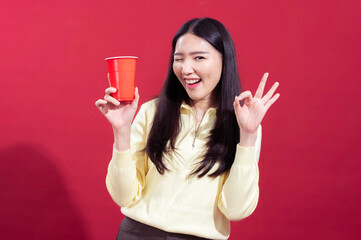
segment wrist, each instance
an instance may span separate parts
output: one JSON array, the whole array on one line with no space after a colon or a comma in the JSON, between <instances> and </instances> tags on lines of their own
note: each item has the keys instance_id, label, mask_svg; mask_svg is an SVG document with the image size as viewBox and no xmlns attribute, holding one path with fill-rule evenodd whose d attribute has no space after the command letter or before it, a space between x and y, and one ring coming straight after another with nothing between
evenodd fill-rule
<instances>
[{"instance_id":1,"label":"wrist","mask_svg":"<svg viewBox=\"0 0 361 240\"><path fill-rule=\"evenodd\" d=\"M239 145L241 146L248 147L255 146L256 141L257 137L257 130L255 133L251 133L245 132L240 131L240 138Z\"/></svg>"},{"instance_id":2,"label":"wrist","mask_svg":"<svg viewBox=\"0 0 361 240\"><path fill-rule=\"evenodd\" d=\"M113 125L112 127L114 134L119 134L126 133L130 132L131 127L131 123L128 124L127 124L120 126L115 126Z\"/></svg>"},{"instance_id":3,"label":"wrist","mask_svg":"<svg viewBox=\"0 0 361 240\"><path fill-rule=\"evenodd\" d=\"M131 127L129 126L125 126L119 129L113 128L114 138L114 144L115 148L119 151L124 151L130 148L130 141Z\"/></svg>"}]
</instances>

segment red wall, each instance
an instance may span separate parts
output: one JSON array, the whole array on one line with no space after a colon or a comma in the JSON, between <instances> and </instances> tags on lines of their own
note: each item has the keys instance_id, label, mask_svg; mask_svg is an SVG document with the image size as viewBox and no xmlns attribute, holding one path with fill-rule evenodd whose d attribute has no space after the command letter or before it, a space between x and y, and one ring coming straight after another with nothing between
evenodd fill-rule
<instances>
[{"instance_id":1,"label":"red wall","mask_svg":"<svg viewBox=\"0 0 361 240\"><path fill-rule=\"evenodd\" d=\"M181 1L119 1L115 0L89 1L18 1L5 0L0 2L0 188L0 231L2 239L78 239L102 240L114 238L122 218L119 209L109 196L105 187L105 177L113 140L110 126L94 105L95 100L102 97L107 86L105 57L120 55L139 55L136 80L140 90L142 103L150 99L158 93L166 73L171 39L180 25L190 18L207 16L217 18L227 26L235 41L243 87L254 91L264 71L270 71L269 81L279 81L281 97L267 115L263 123L263 139L260 163L260 202L254 214L243 221L232 223L232 239L358 239L361 235L360 216L360 156L361 142L360 119L361 55L360 0L301 1L278 0L240 1L185 0Z\"/></svg>"}]
</instances>

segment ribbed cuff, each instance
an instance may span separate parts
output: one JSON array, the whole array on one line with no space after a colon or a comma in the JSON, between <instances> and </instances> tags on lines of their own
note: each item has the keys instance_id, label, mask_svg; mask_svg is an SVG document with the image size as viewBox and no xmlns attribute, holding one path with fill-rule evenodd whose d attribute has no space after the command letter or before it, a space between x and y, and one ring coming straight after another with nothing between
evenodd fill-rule
<instances>
[{"instance_id":1,"label":"ribbed cuff","mask_svg":"<svg viewBox=\"0 0 361 240\"><path fill-rule=\"evenodd\" d=\"M254 163L254 156L255 148L254 146L250 147L244 147L237 144L236 153L235 157L234 164L238 164L245 165Z\"/></svg>"},{"instance_id":2,"label":"ribbed cuff","mask_svg":"<svg viewBox=\"0 0 361 240\"><path fill-rule=\"evenodd\" d=\"M129 149L125 151L119 151L113 146L112 162L113 161L114 161L117 167L120 168L126 168L130 166L132 162L132 157L131 150Z\"/></svg>"}]
</instances>

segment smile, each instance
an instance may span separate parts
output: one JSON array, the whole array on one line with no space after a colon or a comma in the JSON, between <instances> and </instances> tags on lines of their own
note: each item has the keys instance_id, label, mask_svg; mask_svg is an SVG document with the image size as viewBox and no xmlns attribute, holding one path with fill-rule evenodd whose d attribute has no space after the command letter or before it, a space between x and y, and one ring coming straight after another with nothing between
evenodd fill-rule
<instances>
[{"instance_id":1,"label":"smile","mask_svg":"<svg viewBox=\"0 0 361 240\"><path fill-rule=\"evenodd\" d=\"M191 85L199 83L201 80L202 79L185 79L185 81L187 85Z\"/></svg>"}]
</instances>

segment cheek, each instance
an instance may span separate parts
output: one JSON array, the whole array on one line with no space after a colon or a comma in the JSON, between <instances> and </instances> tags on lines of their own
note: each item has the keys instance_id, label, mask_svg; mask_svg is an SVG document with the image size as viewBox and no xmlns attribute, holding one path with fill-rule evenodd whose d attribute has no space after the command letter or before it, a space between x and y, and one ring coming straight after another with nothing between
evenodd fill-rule
<instances>
[{"instance_id":1,"label":"cheek","mask_svg":"<svg viewBox=\"0 0 361 240\"><path fill-rule=\"evenodd\" d=\"M215 81L217 81L217 83L218 83L221 77L223 68L221 60L219 63L218 61L215 65L213 69Z\"/></svg>"},{"instance_id":2,"label":"cheek","mask_svg":"<svg viewBox=\"0 0 361 240\"><path fill-rule=\"evenodd\" d=\"M218 64L214 64L208 64L206 68L203 69L206 71L204 71L209 79L213 82L218 82L220 79L222 71L222 66Z\"/></svg>"}]
</instances>

